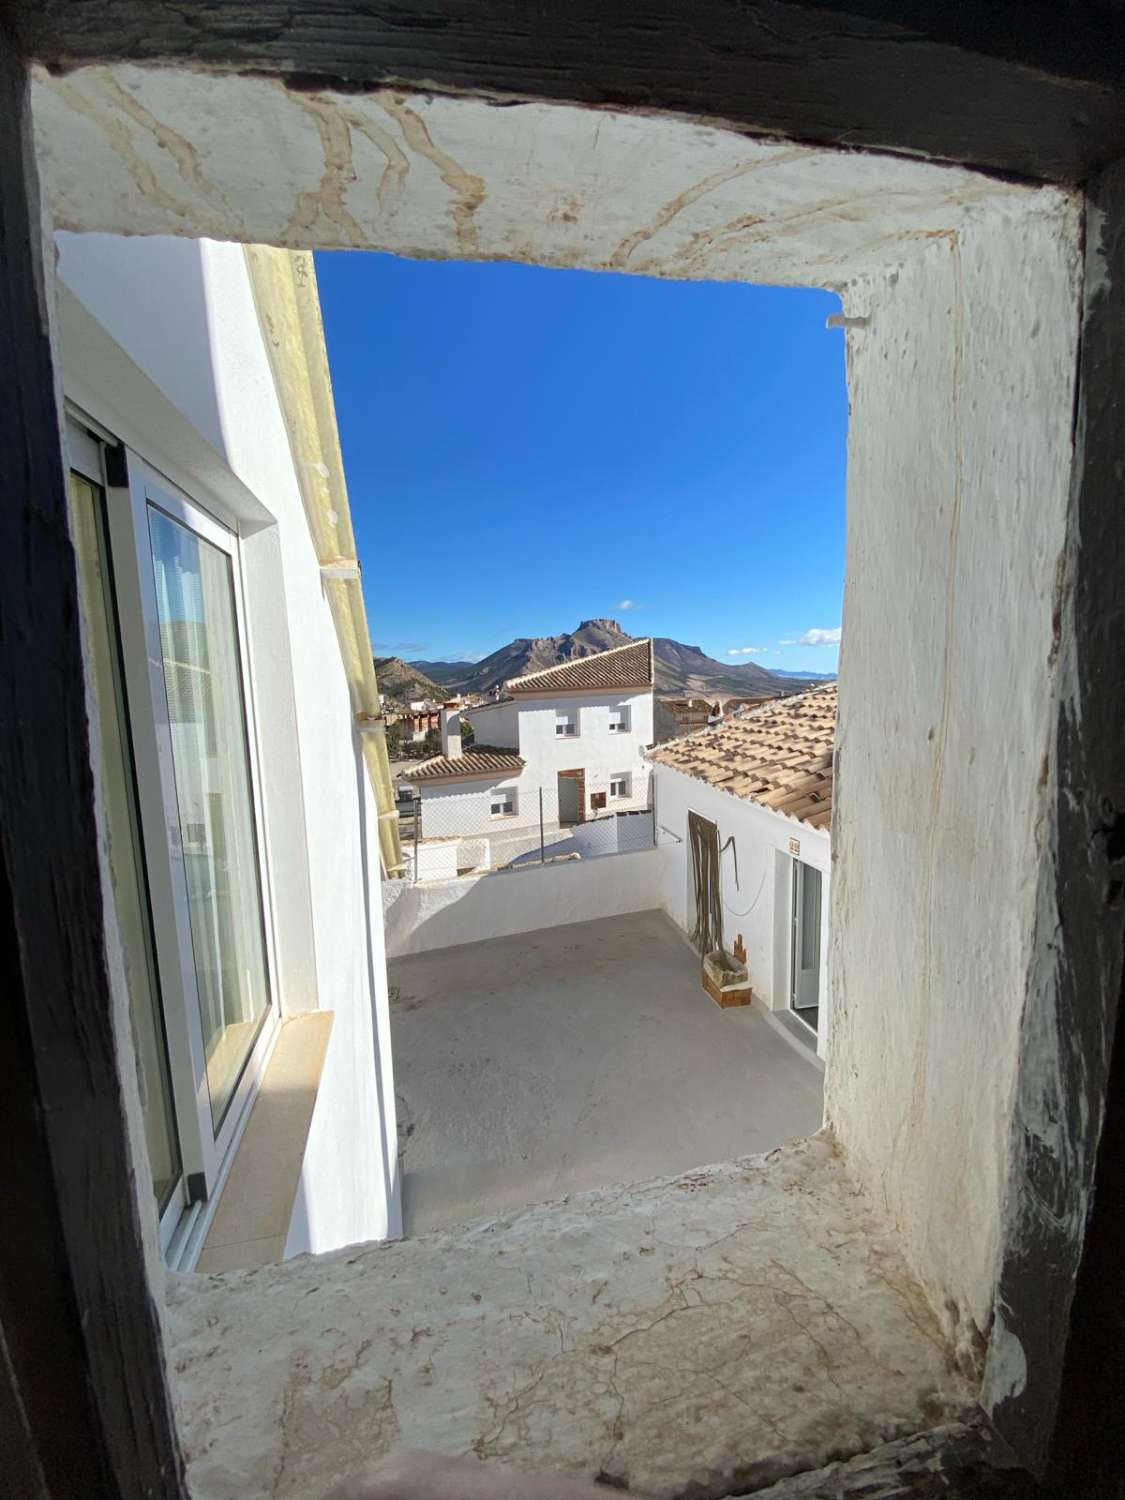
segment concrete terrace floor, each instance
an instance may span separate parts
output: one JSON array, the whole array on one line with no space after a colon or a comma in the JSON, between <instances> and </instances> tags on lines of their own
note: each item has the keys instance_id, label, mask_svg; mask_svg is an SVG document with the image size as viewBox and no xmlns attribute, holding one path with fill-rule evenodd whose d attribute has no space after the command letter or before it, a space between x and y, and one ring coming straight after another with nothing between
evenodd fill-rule
<instances>
[{"instance_id":1,"label":"concrete terrace floor","mask_svg":"<svg viewBox=\"0 0 1125 1500\"><path fill-rule=\"evenodd\" d=\"M572 1192L638 1181L764 1151L816 1132L822 1120L822 1074L811 1055L781 1033L756 1006L723 1011L702 991L695 956L665 915L655 911L553 928L394 960L389 964L405 1224L408 1236L559 1197Z\"/></svg>"}]
</instances>

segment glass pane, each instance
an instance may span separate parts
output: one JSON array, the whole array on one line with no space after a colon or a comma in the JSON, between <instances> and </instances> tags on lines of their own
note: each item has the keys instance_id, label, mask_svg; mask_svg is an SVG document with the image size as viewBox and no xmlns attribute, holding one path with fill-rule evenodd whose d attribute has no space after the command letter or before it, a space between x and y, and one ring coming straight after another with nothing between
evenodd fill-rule
<instances>
[{"instance_id":1,"label":"glass pane","mask_svg":"<svg viewBox=\"0 0 1125 1500\"><path fill-rule=\"evenodd\" d=\"M213 1125L217 1132L270 1004L265 944L231 560L226 553L150 505L149 524L177 796L179 847L184 866Z\"/></svg>"},{"instance_id":2,"label":"glass pane","mask_svg":"<svg viewBox=\"0 0 1125 1500\"><path fill-rule=\"evenodd\" d=\"M74 472L70 477L73 532L100 724L97 747L100 754L99 781L104 799L115 908L123 944L153 1189L160 1212L166 1207L182 1173L173 1108L168 1060L155 962L147 884L143 866L133 761L123 693L119 639L109 566L102 491Z\"/></svg>"},{"instance_id":3,"label":"glass pane","mask_svg":"<svg viewBox=\"0 0 1125 1500\"><path fill-rule=\"evenodd\" d=\"M820 943L821 890L821 872L807 864L802 870L801 955L801 969L812 969L819 967Z\"/></svg>"}]
</instances>

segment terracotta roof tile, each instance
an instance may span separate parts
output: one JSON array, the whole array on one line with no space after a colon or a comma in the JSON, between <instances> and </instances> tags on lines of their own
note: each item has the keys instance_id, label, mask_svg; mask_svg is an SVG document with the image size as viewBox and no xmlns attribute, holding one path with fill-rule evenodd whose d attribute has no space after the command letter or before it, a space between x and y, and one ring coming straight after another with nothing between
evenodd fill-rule
<instances>
[{"instance_id":1,"label":"terracotta roof tile","mask_svg":"<svg viewBox=\"0 0 1125 1500\"><path fill-rule=\"evenodd\" d=\"M710 728L676 739L648 752L648 759L819 828L829 828L831 816L834 747L837 711L837 687L834 683L807 693L781 699Z\"/></svg>"},{"instance_id":2,"label":"terracotta roof tile","mask_svg":"<svg viewBox=\"0 0 1125 1500\"><path fill-rule=\"evenodd\" d=\"M458 757L434 756L402 773L404 779L415 782L483 775L509 774L523 769L525 762L515 751L475 745Z\"/></svg>"},{"instance_id":3,"label":"terracotta roof tile","mask_svg":"<svg viewBox=\"0 0 1125 1500\"><path fill-rule=\"evenodd\" d=\"M506 684L507 691L514 693L566 692L595 689L650 687L654 681L652 643L650 639L642 639L624 646L565 662L551 668L511 679Z\"/></svg>"}]
</instances>

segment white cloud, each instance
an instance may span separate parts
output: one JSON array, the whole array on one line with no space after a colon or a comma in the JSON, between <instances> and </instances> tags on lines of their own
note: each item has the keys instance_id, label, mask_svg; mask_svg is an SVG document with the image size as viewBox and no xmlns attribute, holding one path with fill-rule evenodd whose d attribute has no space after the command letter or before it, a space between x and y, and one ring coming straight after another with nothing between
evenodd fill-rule
<instances>
[{"instance_id":1,"label":"white cloud","mask_svg":"<svg viewBox=\"0 0 1125 1500\"><path fill-rule=\"evenodd\" d=\"M839 645L841 640L841 626L832 629L814 628L807 631L801 636L799 644L807 646L823 646L830 647Z\"/></svg>"},{"instance_id":2,"label":"white cloud","mask_svg":"<svg viewBox=\"0 0 1125 1500\"><path fill-rule=\"evenodd\" d=\"M637 609L641 607L636 601L626 598L618 602L614 607L619 611L625 612Z\"/></svg>"},{"instance_id":3,"label":"white cloud","mask_svg":"<svg viewBox=\"0 0 1125 1500\"><path fill-rule=\"evenodd\" d=\"M759 654L764 648L749 646L745 646L740 648L728 648L727 654L733 656Z\"/></svg>"},{"instance_id":4,"label":"white cloud","mask_svg":"<svg viewBox=\"0 0 1125 1500\"><path fill-rule=\"evenodd\" d=\"M779 646L783 647L798 644L797 639L795 638L790 638L779 641Z\"/></svg>"}]
</instances>

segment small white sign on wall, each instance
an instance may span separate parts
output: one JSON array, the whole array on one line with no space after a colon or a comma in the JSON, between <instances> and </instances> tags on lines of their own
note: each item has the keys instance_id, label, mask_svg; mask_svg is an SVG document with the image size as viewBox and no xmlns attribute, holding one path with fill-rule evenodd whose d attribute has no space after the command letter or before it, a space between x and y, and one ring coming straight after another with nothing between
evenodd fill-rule
<instances>
[{"instance_id":1,"label":"small white sign on wall","mask_svg":"<svg viewBox=\"0 0 1125 1500\"><path fill-rule=\"evenodd\" d=\"M789 848L789 852L795 856L800 856L800 842L798 838L791 837L788 842Z\"/></svg>"}]
</instances>

